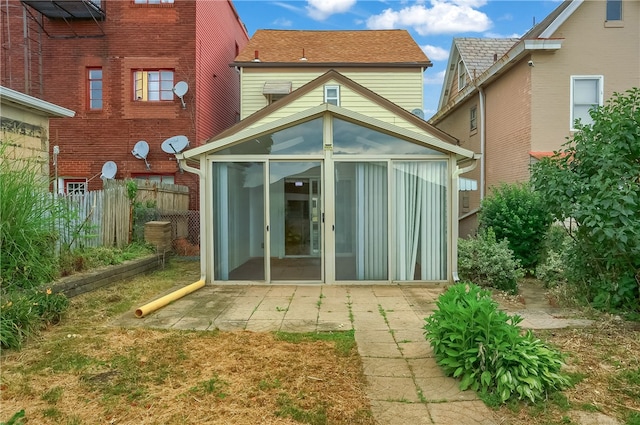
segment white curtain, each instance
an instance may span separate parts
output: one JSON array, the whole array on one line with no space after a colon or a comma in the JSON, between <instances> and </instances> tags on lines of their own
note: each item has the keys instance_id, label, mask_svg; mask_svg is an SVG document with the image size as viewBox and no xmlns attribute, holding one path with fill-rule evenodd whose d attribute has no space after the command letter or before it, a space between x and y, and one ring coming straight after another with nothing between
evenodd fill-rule
<instances>
[{"instance_id":1,"label":"white curtain","mask_svg":"<svg viewBox=\"0 0 640 425\"><path fill-rule=\"evenodd\" d=\"M395 279L400 280L441 280L446 278L447 255L446 232L446 161L428 161L414 162L394 162L394 175L395 239ZM416 277L416 266L420 266L420 273Z\"/></svg>"},{"instance_id":2,"label":"white curtain","mask_svg":"<svg viewBox=\"0 0 640 425\"><path fill-rule=\"evenodd\" d=\"M358 163L356 169L356 224L357 228L356 233L356 279L361 280L388 280L388 236L387 213L387 174L386 163Z\"/></svg>"}]
</instances>

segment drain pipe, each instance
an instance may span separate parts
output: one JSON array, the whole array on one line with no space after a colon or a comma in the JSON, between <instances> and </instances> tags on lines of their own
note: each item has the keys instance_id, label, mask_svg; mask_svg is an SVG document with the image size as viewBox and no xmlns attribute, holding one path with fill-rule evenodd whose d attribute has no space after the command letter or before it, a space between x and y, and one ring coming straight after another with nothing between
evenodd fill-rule
<instances>
[{"instance_id":1,"label":"drain pipe","mask_svg":"<svg viewBox=\"0 0 640 425\"><path fill-rule=\"evenodd\" d=\"M200 261L201 275L199 280L187 286L172 292L158 299L139 307L135 312L136 317L141 318L165 306L170 303L191 293L205 286L206 278L206 268L203 261L206 251L201 242L200 251ZM204 173L203 171L180 162L185 160L182 154L177 154L176 156L180 169L199 175L200 187L205 184ZM200 213L200 230L205 229L204 224L204 214ZM204 197L200 196L200 212L204 211Z\"/></svg>"},{"instance_id":2,"label":"drain pipe","mask_svg":"<svg viewBox=\"0 0 640 425\"><path fill-rule=\"evenodd\" d=\"M459 233L458 222L452 226L452 236L454 249L452 251L452 278L454 283L459 281L458 268L458 258L457 241L459 237ZM482 164L483 159L481 155L474 154L473 158L474 160L472 164L463 168L457 168L453 173L453 180L455 183L457 189L459 176L466 173L474 170L477 166L479 161ZM457 199L454 203L454 213L456 217L458 214ZM459 190L455 190L456 194L459 193Z\"/></svg>"},{"instance_id":3,"label":"drain pipe","mask_svg":"<svg viewBox=\"0 0 640 425\"><path fill-rule=\"evenodd\" d=\"M484 200L485 194L485 154L486 132L485 101L485 93L483 87L478 87L479 92L480 112L480 153L481 157L480 162L480 201Z\"/></svg>"}]
</instances>

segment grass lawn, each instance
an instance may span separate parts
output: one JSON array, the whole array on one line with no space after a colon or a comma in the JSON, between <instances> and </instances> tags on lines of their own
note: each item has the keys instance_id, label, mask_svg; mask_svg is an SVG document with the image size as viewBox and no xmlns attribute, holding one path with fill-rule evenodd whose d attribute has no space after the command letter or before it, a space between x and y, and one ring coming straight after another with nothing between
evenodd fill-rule
<instances>
[{"instance_id":1,"label":"grass lawn","mask_svg":"<svg viewBox=\"0 0 640 425\"><path fill-rule=\"evenodd\" d=\"M292 335L280 333L226 332L205 332L119 328L108 325L109 320L130 310L178 284L187 284L197 280L199 266L195 262L174 261L164 270L71 299L71 306L61 323L46 330L30 341L19 351L5 350L2 355L0 422L5 422L24 409L24 423L45 424L295 424L374 424L364 389L364 376L352 332Z\"/></svg>"}]
</instances>

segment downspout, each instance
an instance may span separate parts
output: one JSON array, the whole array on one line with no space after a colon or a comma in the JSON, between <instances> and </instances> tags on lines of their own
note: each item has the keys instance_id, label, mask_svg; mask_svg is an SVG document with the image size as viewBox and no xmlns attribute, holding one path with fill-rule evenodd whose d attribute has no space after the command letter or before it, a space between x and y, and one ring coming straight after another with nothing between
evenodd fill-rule
<instances>
[{"instance_id":1,"label":"downspout","mask_svg":"<svg viewBox=\"0 0 640 425\"><path fill-rule=\"evenodd\" d=\"M479 92L480 112L480 156L481 154L480 163L480 201L482 202L485 196L485 150L486 136L486 132L485 103L485 95L483 87L478 87Z\"/></svg>"},{"instance_id":2,"label":"downspout","mask_svg":"<svg viewBox=\"0 0 640 425\"><path fill-rule=\"evenodd\" d=\"M457 243L459 236L459 229L457 224L452 226L452 238L454 247L452 251L452 277L454 282L458 282L460 280L458 274L458 254ZM453 173L453 184L455 187L456 199L458 196L459 191L458 188L458 180L460 175L472 171L478 166L478 158L482 165L483 158L479 158L474 154L474 160L472 164L463 168L457 168ZM458 200L457 198L453 204L455 217L458 215L458 207L457 209Z\"/></svg>"},{"instance_id":3,"label":"downspout","mask_svg":"<svg viewBox=\"0 0 640 425\"><path fill-rule=\"evenodd\" d=\"M158 299L139 307L135 312L136 317L141 318L152 312L157 310L176 300L185 296L205 286L206 278L206 268L205 264L206 258L206 244L200 243L200 264L201 274L199 280L187 286L172 292ZM176 158L181 169L199 176L200 187L204 187L205 182L204 171L187 165L182 154L176 154ZM200 225L201 233L205 228L205 218L203 213L205 201L203 196L199 196L200 208ZM201 238L201 241L205 239Z\"/></svg>"}]
</instances>

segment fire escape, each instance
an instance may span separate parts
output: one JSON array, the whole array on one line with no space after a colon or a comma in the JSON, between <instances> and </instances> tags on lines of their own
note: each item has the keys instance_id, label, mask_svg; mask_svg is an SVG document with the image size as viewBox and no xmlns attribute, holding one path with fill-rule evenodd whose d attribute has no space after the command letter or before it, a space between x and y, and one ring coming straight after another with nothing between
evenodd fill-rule
<instances>
[{"instance_id":1,"label":"fire escape","mask_svg":"<svg viewBox=\"0 0 640 425\"><path fill-rule=\"evenodd\" d=\"M101 0L1 0L0 13L2 32L2 85L35 97L43 97L43 38L55 39L96 38L105 36L102 24L106 16L105 12L101 7Z\"/></svg>"}]
</instances>

